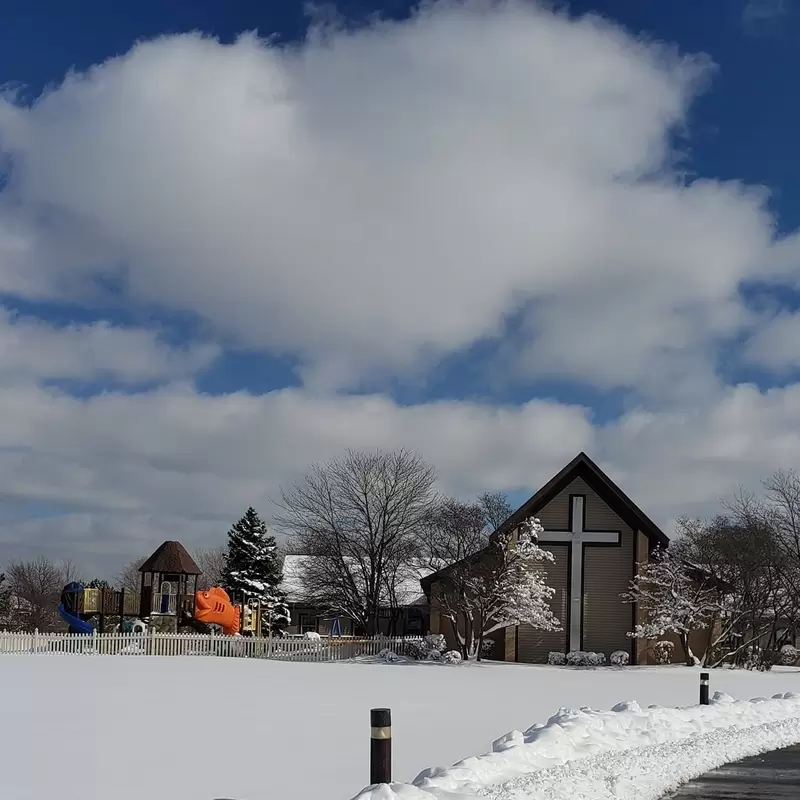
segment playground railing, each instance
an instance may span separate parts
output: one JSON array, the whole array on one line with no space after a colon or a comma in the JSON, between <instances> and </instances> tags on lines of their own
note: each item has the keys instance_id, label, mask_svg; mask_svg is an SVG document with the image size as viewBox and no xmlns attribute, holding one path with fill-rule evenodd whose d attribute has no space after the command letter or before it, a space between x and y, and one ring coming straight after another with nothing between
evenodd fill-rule
<instances>
[{"instance_id":1,"label":"playground railing","mask_svg":"<svg viewBox=\"0 0 800 800\"><path fill-rule=\"evenodd\" d=\"M402 656L413 643L420 641L420 637L377 637L373 638L333 637L314 639L279 637L260 637L159 633L151 630L145 633L104 633L82 634L0 631L0 654L38 654L180 656L208 656L266 658L287 661L310 662L342 661L360 657L376 656L386 648Z\"/></svg>"}]
</instances>

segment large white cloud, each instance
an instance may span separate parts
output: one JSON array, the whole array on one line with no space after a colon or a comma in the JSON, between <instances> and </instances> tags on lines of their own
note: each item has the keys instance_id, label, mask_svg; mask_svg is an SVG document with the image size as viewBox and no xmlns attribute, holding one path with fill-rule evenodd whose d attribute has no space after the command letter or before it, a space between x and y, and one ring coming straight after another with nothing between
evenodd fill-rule
<instances>
[{"instance_id":1,"label":"large white cloud","mask_svg":"<svg viewBox=\"0 0 800 800\"><path fill-rule=\"evenodd\" d=\"M13 165L0 222L8 243L0 260L0 286L32 294L97 291L96 274L110 272L125 279L129 299L195 312L248 345L300 356L307 381L328 387L352 384L371 372L403 374L502 330L508 315L528 309L513 361L525 375L565 375L598 385L661 388L659 377L681 351L680 368L713 372L714 343L749 324L737 296L739 281L760 268L770 242L772 220L763 208L764 192L717 180L686 184L671 138L685 126L688 105L710 74L709 60L641 42L597 18L571 20L528 3L436 3L406 22L377 24L353 32L323 31L297 47L282 48L248 34L228 47L193 34L140 43L127 54L67 79L28 109L7 100L0 108L0 144Z\"/></svg>"},{"instance_id":2,"label":"large white cloud","mask_svg":"<svg viewBox=\"0 0 800 800\"><path fill-rule=\"evenodd\" d=\"M437 3L403 23L382 23L354 31L316 31L304 44L281 48L249 34L230 46L195 35L159 38L65 81L27 108L8 96L0 104L0 158L10 164L9 183L0 196L0 292L95 304L112 284L115 302L194 313L222 340L299 358L306 386L257 396L241 392L215 397L198 394L189 380L219 352L214 345L169 346L155 333L97 324L56 330L32 320L0 316L0 560L45 549L107 572L170 536L195 547L220 541L231 521L250 503L270 514L280 485L345 448L415 448L440 469L441 489L467 497L488 488L531 493L582 448L595 458L665 527L679 514L709 514L740 482L752 486L774 469L799 463L800 386L761 392L750 386L725 386L716 368L718 346L741 340L745 360L774 370L800 362L787 340L797 321L778 305L751 311L738 296L743 279L799 286L800 235L775 243L766 190L734 182L686 181L679 134L690 132L690 103L714 73L706 57L683 56L592 18L575 20L522 3ZM466 400L401 406L382 394L350 396L329 391L379 376L427 378L441 359L487 337L498 337L494 370L528 382L555 376L605 389L624 388L625 414L600 424L591 410L546 398L503 408ZM83 400L43 386L47 378L157 382L160 388L135 394L108 393Z\"/></svg>"}]
</instances>

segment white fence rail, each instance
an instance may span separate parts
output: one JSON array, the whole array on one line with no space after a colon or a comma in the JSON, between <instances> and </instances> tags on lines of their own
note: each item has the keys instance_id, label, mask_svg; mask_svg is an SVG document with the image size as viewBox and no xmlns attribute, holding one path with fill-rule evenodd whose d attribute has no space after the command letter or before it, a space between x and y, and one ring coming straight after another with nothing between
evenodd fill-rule
<instances>
[{"instance_id":1,"label":"white fence rail","mask_svg":"<svg viewBox=\"0 0 800 800\"><path fill-rule=\"evenodd\" d=\"M9 632L0 631L0 654L38 654L182 656L210 656L264 658L288 661L311 661L315 662L340 661L367 656L375 656L387 648L401 655L405 655L409 646L420 638L379 638L329 637L317 639L275 637L271 640L267 638L194 634L146 633L120 633L88 634Z\"/></svg>"}]
</instances>

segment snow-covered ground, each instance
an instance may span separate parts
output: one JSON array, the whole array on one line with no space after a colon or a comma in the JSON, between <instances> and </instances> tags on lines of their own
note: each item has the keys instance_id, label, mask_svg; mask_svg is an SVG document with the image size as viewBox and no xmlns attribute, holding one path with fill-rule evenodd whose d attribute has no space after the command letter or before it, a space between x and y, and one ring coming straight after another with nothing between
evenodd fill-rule
<instances>
[{"instance_id":1,"label":"snow-covered ground","mask_svg":"<svg viewBox=\"0 0 800 800\"><path fill-rule=\"evenodd\" d=\"M608 709L625 700L671 707L697 703L698 671L679 667L586 670L518 665L352 664L295 664L241 659L37 656L0 656L0 796L15 800L141 800L144 796L186 800L274 800L348 800L368 782L369 708L388 705L393 709L395 780L411 783L424 768L447 765L492 750L492 742L512 730L526 731L536 723L544 723L562 707ZM783 700L732 723L717 710L718 727L706 730L663 712L664 727L680 735L685 758L699 762L711 744L734 757L800 737L800 700ZM800 690L800 670L777 670L771 673L712 672L712 689L743 699ZM559 749L549 744L561 786L573 786L569 796L577 800L588 767L608 770L608 786L625 784L632 766L614 748L588 756L581 769L557 765ZM660 771L674 754L668 737L642 732L638 765L644 778ZM492 798L535 796L544 773L532 773L480 790ZM444 787L453 773L434 773L419 791ZM647 715L632 708L612 713L636 726L634 717ZM738 733L722 726L739 724Z\"/></svg>"}]
</instances>

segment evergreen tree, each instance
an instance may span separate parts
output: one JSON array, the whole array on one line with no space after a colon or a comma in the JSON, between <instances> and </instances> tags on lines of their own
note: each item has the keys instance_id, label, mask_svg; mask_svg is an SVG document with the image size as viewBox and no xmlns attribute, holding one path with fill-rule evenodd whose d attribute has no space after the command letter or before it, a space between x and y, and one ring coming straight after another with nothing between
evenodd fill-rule
<instances>
[{"instance_id":1,"label":"evergreen tree","mask_svg":"<svg viewBox=\"0 0 800 800\"><path fill-rule=\"evenodd\" d=\"M225 567L221 582L223 587L235 601L254 598L261 601L262 611L262 630L266 633L271 617L273 633L282 629L289 623L289 613L285 595L281 590L282 570L274 536L269 534L267 528L253 508L249 507L244 515L229 531Z\"/></svg>"}]
</instances>

